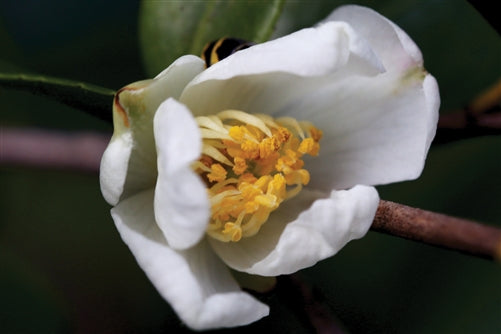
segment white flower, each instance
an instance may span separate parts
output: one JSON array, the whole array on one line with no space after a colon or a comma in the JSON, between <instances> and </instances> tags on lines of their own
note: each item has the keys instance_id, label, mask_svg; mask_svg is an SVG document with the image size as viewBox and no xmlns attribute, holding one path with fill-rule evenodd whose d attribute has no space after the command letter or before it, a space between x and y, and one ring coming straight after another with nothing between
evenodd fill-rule
<instances>
[{"instance_id":1,"label":"white flower","mask_svg":"<svg viewBox=\"0 0 501 334\"><path fill-rule=\"evenodd\" d=\"M410 38L394 24L370 9L347 5L335 11L318 26L240 51L206 69L202 60L194 56L183 56L152 80L134 83L118 91L114 106L114 135L103 157L101 167L101 186L104 197L113 206L112 217L123 239L161 295L169 302L182 320L194 330L245 325L268 315L268 307L241 290L228 268L245 273L263 276L288 274L309 266L338 252L348 241L364 236L371 224L379 201L374 185L412 179L420 175L430 143L435 133L440 96L435 79L424 70L420 51ZM203 179L196 161L220 144L208 144L206 133L210 129L224 137L230 132L215 116L195 120L194 116L215 115L226 110L239 110L251 114L267 114L275 118L286 116L300 121L307 120L323 131L319 156L306 161L305 168L312 181L297 181L299 194L285 201L293 191L277 186L274 194L262 193L260 204L255 203L261 218L250 233L235 229L230 242L219 241L229 235L222 229L210 234L209 225L215 224L214 197L209 198L207 174ZM289 118L289 128L300 125L295 134L312 128ZM257 126L256 116L248 116L246 123ZM230 111L229 115L234 118L241 114ZM219 161L216 157L207 166ZM259 215L251 213L246 219ZM259 115L260 120L270 120Z\"/></svg>"}]
</instances>

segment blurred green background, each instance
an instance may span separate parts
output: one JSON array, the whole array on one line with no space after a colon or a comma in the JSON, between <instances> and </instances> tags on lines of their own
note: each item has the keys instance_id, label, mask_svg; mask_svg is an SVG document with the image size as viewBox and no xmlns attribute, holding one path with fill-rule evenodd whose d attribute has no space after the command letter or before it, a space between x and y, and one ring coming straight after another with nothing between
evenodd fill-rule
<instances>
[{"instance_id":1,"label":"blurred green background","mask_svg":"<svg viewBox=\"0 0 501 334\"><path fill-rule=\"evenodd\" d=\"M41 170L16 166L0 166L0 333L146 333L189 332L153 288L116 232L106 203L101 197L97 175L69 171ZM351 333L501 333L501 264L372 232L364 239L351 243L337 255L301 272L303 277ZM141 4L136 1L48 1L0 1L0 72L36 73L83 81L114 89L153 75L162 60L151 60L159 48L147 32L150 19L146 10L138 25ZM451 0L393 1L352 1L370 6L397 23L416 41L424 55L426 68L439 82L442 99L441 113L462 108L477 94L501 77L501 38L466 1ZM379 187L381 198L501 226L501 138L491 136L432 147L424 173L419 180ZM27 93L0 89L0 122L3 127L33 127L62 131L92 131L111 134L111 126L82 112ZM276 332L307 333L313 330L284 300L283 294L277 293L264 297L271 307L270 316L248 327L224 331L251 332L265 329ZM312 25L344 1L288 1L274 36Z\"/></svg>"}]
</instances>

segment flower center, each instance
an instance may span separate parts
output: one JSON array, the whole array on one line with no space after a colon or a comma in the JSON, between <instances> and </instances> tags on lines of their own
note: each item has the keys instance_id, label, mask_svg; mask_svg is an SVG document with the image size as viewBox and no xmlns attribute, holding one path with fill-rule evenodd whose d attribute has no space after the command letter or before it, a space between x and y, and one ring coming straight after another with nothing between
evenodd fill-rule
<instances>
[{"instance_id":1,"label":"flower center","mask_svg":"<svg viewBox=\"0 0 501 334\"><path fill-rule=\"evenodd\" d=\"M323 133L308 122L301 122L289 117L274 119L268 115L256 114L252 115L238 110L225 110L216 115L196 117L203 141L201 158L192 165L207 184L212 213L207 233L212 237L225 242L231 241L236 242L242 238L255 235L268 218L271 212L277 209L282 202L298 194L310 178L309 172L303 168L304 164L302 157L305 153L316 157L319 150L319 142Z\"/></svg>"}]
</instances>

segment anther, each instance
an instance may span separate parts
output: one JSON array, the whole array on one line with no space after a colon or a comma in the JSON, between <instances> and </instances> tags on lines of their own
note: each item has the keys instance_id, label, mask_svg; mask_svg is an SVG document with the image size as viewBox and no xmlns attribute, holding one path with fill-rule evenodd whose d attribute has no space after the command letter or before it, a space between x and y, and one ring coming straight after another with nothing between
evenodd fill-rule
<instances>
[{"instance_id":1,"label":"anther","mask_svg":"<svg viewBox=\"0 0 501 334\"><path fill-rule=\"evenodd\" d=\"M310 174L304 167L302 156L306 154L316 156L319 150L319 141L323 133L308 122L301 122L289 117L274 119L268 115L260 114L253 115L237 110L225 110L216 115L196 117L200 129L203 142L201 159L192 164L192 168L200 174L207 184L212 211L209 225L207 230L208 235L218 240L226 242L238 242L241 238L256 235L271 213L279 207L282 202L296 196L310 180Z\"/></svg>"}]
</instances>

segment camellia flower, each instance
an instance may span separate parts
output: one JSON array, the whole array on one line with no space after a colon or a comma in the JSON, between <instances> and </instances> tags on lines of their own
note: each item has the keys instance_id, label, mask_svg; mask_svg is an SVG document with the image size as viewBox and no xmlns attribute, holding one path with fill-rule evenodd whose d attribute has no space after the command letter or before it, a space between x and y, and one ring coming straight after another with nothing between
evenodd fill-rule
<instances>
[{"instance_id":1,"label":"camellia flower","mask_svg":"<svg viewBox=\"0 0 501 334\"><path fill-rule=\"evenodd\" d=\"M440 96L435 79L424 70L420 51L410 38L394 24L370 9L347 5L338 9L317 26L239 51L206 69L201 58L189 55L181 57L155 78L126 86L117 93L114 102L114 133L101 164L101 188L105 198L113 207L111 214L120 234L153 284L186 324L194 330L245 325L268 315L268 307L241 289L234 277L254 278L293 273L335 254L349 241L364 236L371 225L379 200L374 185L412 179L420 175L430 143L435 133Z\"/></svg>"}]
</instances>

